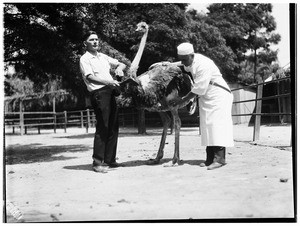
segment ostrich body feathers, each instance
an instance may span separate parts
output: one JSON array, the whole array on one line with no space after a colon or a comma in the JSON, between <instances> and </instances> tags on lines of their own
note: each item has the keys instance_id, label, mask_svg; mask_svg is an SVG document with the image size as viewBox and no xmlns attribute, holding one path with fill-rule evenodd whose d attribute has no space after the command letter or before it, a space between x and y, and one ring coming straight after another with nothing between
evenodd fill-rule
<instances>
[{"instance_id":1,"label":"ostrich body feathers","mask_svg":"<svg viewBox=\"0 0 300 226\"><path fill-rule=\"evenodd\" d=\"M122 99L127 98L123 101L127 103L130 97L133 102L133 105L139 108L143 108L149 111L168 111L173 107L168 105L168 101L185 95L191 90L192 84L191 78L185 73L183 73L179 67L172 65L157 65L157 66L139 76L135 79L137 83L128 83L125 89L123 97L119 97Z\"/></svg>"}]
</instances>

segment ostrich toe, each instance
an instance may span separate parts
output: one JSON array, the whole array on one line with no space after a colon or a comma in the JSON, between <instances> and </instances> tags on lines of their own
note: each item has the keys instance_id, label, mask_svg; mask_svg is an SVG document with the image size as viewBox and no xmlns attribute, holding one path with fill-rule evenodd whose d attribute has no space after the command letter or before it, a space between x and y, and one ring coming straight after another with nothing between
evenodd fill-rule
<instances>
[{"instance_id":1,"label":"ostrich toe","mask_svg":"<svg viewBox=\"0 0 300 226\"><path fill-rule=\"evenodd\" d=\"M173 161L169 161L169 162L163 164L163 167L175 167L179 166L178 162L173 163Z\"/></svg>"}]
</instances>

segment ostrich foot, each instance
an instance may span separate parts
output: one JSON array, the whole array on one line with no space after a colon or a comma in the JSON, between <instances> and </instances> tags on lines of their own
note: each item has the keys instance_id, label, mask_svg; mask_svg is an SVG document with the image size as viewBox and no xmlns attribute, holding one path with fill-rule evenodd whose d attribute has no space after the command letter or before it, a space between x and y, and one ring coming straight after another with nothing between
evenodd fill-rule
<instances>
[{"instance_id":1,"label":"ostrich foot","mask_svg":"<svg viewBox=\"0 0 300 226\"><path fill-rule=\"evenodd\" d=\"M176 167L180 165L182 161L181 160L175 161L171 160L173 161L168 162L163 164L163 167Z\"/></svg>"}]
</instances>

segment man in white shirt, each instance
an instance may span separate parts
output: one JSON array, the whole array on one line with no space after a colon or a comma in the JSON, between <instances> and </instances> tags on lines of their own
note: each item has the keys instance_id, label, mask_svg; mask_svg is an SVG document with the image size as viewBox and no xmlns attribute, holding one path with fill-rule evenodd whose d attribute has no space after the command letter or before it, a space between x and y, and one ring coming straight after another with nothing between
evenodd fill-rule
<instances>
[{"instance_id":1,"label":"man in white shirt","mask_svg":"<svg viewBox=\"0 0 300 226\"><path fill-rule=\"evenodd\" d=\"M180 99L169 101L173 106L180 105L188 101L198 95L199 97L200 123L201 138L202 146L206 146L206 161L199 166L208 166L207 169L212 170L220 167L226 164L225 159L225 147L230 147L234 145L233 138L233 128L231 112L233 97L229 88L218 68L212 60L202 54L194 53L193 45L189 43L182 43L177 48L178 57L183 65L184 70L192 75L194 81L194 85L191 91L185 96Z\"/></svg>"},{"instance_id":2,"label":"man in white shirt","mask_svg":"<svg viewBox=\"0 0 300 226\"><path fill-rule=\"evenodd\" d=\"M91 96L91 102L95 112L97 122L94 140L93 156L93 170L96 172L106 173L108 167L117 167L121 165L116 162L116 154L119 130L118 115L118 111L114 94L114 90L119 90L119 82L113 79L110 73L111 66L117 66L115 73L118 76L124 76L123 70L126 68L126 65L113 58L98 52L99 44L98 35L93 31L89 31L84 38L84 44L86 48L86 52L80 59L80 67L84 81Z\"/></svg>"}]
</instances>

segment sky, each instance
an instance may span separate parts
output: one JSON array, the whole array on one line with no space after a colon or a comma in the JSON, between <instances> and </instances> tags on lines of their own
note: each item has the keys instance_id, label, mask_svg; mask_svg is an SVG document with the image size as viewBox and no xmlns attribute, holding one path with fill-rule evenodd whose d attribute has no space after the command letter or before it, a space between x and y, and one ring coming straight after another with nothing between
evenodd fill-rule
<instances>
[{"instance_id":1,"label":"sky","mask_svg":"<svg viewBox=\"0 0 300 226\"><path fill-rule=\"evenodd\" d=\"M290 63L290 46L289 25L289 4L287 3L272 3L273 7L272 14L277 24L277 29L276 27L275 33L277 33L281 35L281 40L278 45L276 45L272 46L273 51L278 49L278 62L281 67L283 67ZM191 3L189 7L189 8L193 8L198 11L201 12L207 12L206 7L210 4L203 4Z\"/></svg>"}]
</instances>

